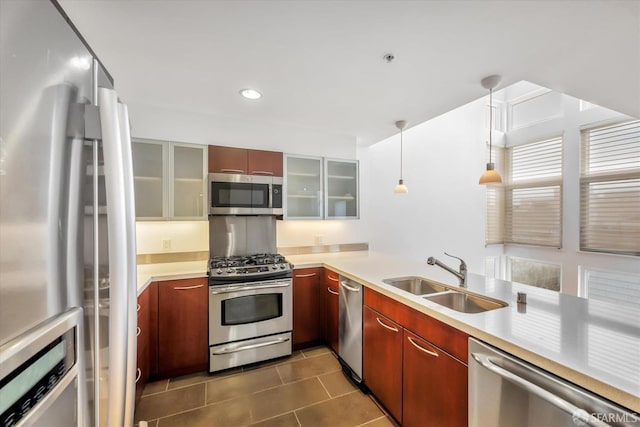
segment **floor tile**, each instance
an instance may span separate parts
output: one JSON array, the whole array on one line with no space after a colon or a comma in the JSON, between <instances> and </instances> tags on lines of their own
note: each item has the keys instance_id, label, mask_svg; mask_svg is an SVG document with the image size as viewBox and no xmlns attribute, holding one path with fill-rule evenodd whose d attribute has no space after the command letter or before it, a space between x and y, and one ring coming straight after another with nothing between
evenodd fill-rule
<instances>
[{"instance_id":1,"label":"floor tile","mask_svg":"<svg viewBox=\"0 0 640 427\"><path fill-rule=\"evenodd\" d=\"M345 375L342 371L338 371L330 373L319 376L320 380L325 387L329 393L331 397L335 397L358 390L358 389Z\"/></svg>"},{"instance_id":2,"label":"floor tile","mask_svg":"<svg viewBox=\"0 0 640 427\"><path fill-rule=\"evenodd\" d=\"M167 389L168 380L164 379L166 380L161 380L148 383L145 386L142 395L143 396L160 392L166 391Z\"/></svg>"},{"instance_id":3,"label":"floor tile","mask_svg":"<svg viewBox=\"0 0 640 427\"><path fill-rule=\"evenodd\" d=\"M277 366L277 368L284 382L287 383L328 373L340 370L341 366L334 355L330 353L318 356L295 361Z\"/></svg>"},{"instance_id":4,"label":"floor tile","mask_svg":"<svg viewBox=\"0 0 640 427\"><path fill-rule=\"evenodd\" d=\"M399 425L393 421L393 420L386 416L384 416L369 422L362 424L357 427L396 427Z\"/></svg>"},{"instance_id":5,"label":"floor tile","mask_svg":"<svg viewBox=\"0 0 640 427\"><path fill-rule=\"evenodd\" d=\"M326 346L317 346L301 350L303 354L306 358L315 356L327 353L329 353L332 351Z\"/></svg>"},{"instance_id":6,"label":"floor tile","mask_svg":"<svg viewBox=\"0 0 640 427\"><path fill-rule=\"evenodd\" d=\"M271 367L247 372L242 374L214 380L207 383L206 397L207 397L206 403L210 404L252 393L275 387L283 384L275 367Z\"/></svg>"},{"instance_id":7,"label":"floor tile","mask_svg":"<svg viewBox=\"0 0 640 427\"><path fill-rule=\"evenodd\" d=\"M301 381L284 385L247 396L246 402L247 406L247 410L254 414L254 421L262 420L286 413L296 409L329 399L328 395L324 388L317 378L312 378Z\"/></svg>"},{"instance_id":8,"label":"floor tile","mask_svg":"<svg viewBox=\"0 0 640 427\"><path fill-rule=\"evenodd\" d=\"M144 420L152 420L169 415L203 406L205 402L205 383L195 385L165 392L142 397L136 409L135 416L135 421Z\"/></svg>"},{"instance_id":9,"label":"floor tile","mask_svg":"<svg viewBox=\"0 0 640 427\"><path fill-rule=\"evenodd\" d=\"M245 398L240 398L200 408L179 414L160 419L157 427L187 427L240 426L247 425L255 421L247 407Z\"/></svg>"},{"instance_id":10,"label":"floor tile","mask_svg":"<svg viewBox=\"0 0 640 427\"><path fill-rule=\"evenodd\" d=\"M210 374L206 371L196 373L175 378L169 379L168 390L174 389L190 385L201 383L238 374L242 372L241 368L232 369L223 371L212 374Z\"/></svg>"},{"instance_id":11,"label":"floor tile","mask_svg":"<svg viewBox=\"0 0 640 427\"><path fill-rule=\"evenodd\" d=\"M299 427L297 419L294 413L290 411L290 413L263 421L251 425L251 427Z\"/></svg>"},{"instance_id":12,"label":"floor tile","mask_svg":"<svg viewBox=\"0 0 640 427\"><path fill-rule=\"evenodd\" d=\"M304 355L299 351L294 351L291 356L282 357L253 364L243 366L242 369L245 372L266 367L275 366L297 360L304 359Z\"/></svg>"},{"instance_id":13,"label":"floor tile","mask_svg":"<svg viewBox=\"0 0 640 427\"><path fill-rule=\"evenodd\" d=\"M301 426L323 426L342 427L357 426L364 423L381 417L385 414L365 395L358 391L295 411Z\"/></svg>"}]
</instances>

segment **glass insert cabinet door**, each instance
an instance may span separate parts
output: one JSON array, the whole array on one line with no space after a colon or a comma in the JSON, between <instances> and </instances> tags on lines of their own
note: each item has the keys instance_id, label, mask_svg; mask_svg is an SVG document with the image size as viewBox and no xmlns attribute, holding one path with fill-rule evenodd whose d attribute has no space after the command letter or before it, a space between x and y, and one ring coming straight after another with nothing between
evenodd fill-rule
<instances>
[{"instance_id":1,"label":"glass insert cabinet door","mask_svg":"<svg viewBox=\"0 0 640 427\"><path fill-rule=\"evenodd\" d=\"M178 144L171 144L173 172L172 175L172 204L171 219L194 219L204 217L207 205L206 198L205 159L207 159L203 146L193 146Z\"/></svg>"},{"instance_id":2,"label":"glass insert cabinet door","mask_svg":"<svg viewBox=\"0 0 640 427\"><path fill-rule=\"evenodd\" d=\"M322 190L323 178L323 163L322 158L316 157L286 156L285 165L285 182L286 196L285 217L288 219L323 219L323 194Z\"/></svg>"},{"instance_id":3,"label":"glass insert cabinet door","mask_svg":"<svg viewBox=\"0 0 640 427\"><path fill-rule=\"evenodd\" d=\"M327 219L354 219L359 217L359 198L358 161L352 160L325 159L325 191L326 195L325 206L325 214Z\"/></svg>"},{"instance_id":4,"label":"glass insert cabinet door","mask_svg":"<svg viewBox=\"0 0 640 427\"><path fill-rule=\"evenodd\" d=\"M168 154L167 145L158 142L136 141L132 145L132 152L134 175L134 185L136 217L139 219L159 219L166 218L168 213L164 202L165 194L165 178L168 165L167 159Z\"/></svg>"}]
</instances>

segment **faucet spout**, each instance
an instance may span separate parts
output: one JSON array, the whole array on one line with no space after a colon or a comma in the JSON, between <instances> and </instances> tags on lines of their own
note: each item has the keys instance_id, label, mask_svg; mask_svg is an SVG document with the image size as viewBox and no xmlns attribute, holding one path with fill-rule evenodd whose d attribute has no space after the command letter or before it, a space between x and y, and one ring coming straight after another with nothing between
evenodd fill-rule
<instances>
[{"instance_id":1,"label":"faucet spout","mask_svg":"<svg viewBox=\"0 0 640 427\"><path fill-rule=\"evenodd\" d=\"M457 271L433 257L429 257L427 260L427 264L432 265L436 265L440 267L449 272L458 278L460 287L466 287L467 269L466 263L460 258L444 253L447 255L458 259L461 261L459 271Z\"/></svg>"}]
</instances>

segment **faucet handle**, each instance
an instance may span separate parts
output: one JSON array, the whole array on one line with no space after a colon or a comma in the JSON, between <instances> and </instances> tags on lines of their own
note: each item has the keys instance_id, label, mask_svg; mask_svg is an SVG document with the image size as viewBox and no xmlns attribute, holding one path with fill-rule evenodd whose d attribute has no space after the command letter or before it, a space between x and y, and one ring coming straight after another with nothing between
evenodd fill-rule
<instances>
[{"instance_id":1,"label":"faucet handle","mask_svg":"<svg viewBox=\"0 0 640 427\"><path fill-rule=\"evenodd\" d=\"M464 260L462 258L452 255L448 253L444 252L444 254L450 257L458 259L461 263L461 268L466 268L466 264Z\"/></svg>"}]
</instances>

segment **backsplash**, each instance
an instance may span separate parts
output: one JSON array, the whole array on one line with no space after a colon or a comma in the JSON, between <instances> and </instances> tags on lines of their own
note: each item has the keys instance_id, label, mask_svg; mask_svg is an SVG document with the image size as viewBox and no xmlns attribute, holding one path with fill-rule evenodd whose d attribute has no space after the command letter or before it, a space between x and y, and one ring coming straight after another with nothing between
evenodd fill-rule
<instances>
[{"instance_id":1,"label":"backsplash","mask_svg":"<svg viewBox=\"0 0 640 427\"><path fill-rule=\"evenodd\" d=\"M181 253L184 252L196 252L209 251L209 221L141 221L136 223L136 236L137 254Z\"/></svg>"}]
</instances>

